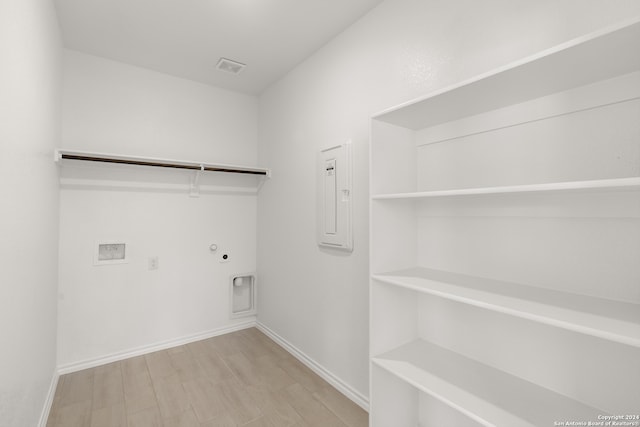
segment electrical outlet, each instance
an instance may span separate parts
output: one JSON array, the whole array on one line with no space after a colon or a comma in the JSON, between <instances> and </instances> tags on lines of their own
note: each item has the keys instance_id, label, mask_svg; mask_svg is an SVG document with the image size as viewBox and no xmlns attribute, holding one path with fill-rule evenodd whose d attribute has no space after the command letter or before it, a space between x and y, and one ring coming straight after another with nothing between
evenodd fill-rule
<instances>
[{"instance_id":1,"label":"electrical outlet","mask_svg":"<svg viewBox=\"0 0 640 427\"><path fill-rule=\"evenodd\" d=\"M157 270L159 267L159 261L158 256L153 256L148 259L148 269L151 270Z\"/></svg>"}]
</instances>

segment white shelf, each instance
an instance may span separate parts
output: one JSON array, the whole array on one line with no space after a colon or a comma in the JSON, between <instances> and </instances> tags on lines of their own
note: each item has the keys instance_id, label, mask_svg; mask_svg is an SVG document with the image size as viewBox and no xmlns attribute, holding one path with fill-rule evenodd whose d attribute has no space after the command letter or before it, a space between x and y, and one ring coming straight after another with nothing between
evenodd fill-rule
<instances>
[{"instance_id":1,"label":"white shelf","mask_svg":"<svg viewBox=\"0 0 640 427\"><path fill-rule=\"evenodd\" d=\"M636 190L640 190L640 177L625 178L563 182L540 184L506 186L473 188L416 192L397 193L373 195L372 200L416 199L442 197L484 195L499 194L534 193L571 192L592 192L615 191Z\"/></svg>"},{"instance_id":2,"label":"white shelf","mask_svg":"<svg viewBox=\"0 0 640 427\"><path fill-rule=\"evenodd\" d=\"M457 410L485 426L508 426L513 427L530 426L552 426L554 421L577 420L585 420L598 421L598 415L605 415L601 411L529 382L490 367L456 353L421 340L417 340L389 352L372 358L372 363L386 370L406 382Z\"/></svg>"},{"instance_id":3,"label":"white shelf","mask_svg":"<svg viewBox=\"0 0 640 427\"><path fill-rule=\"evenodd\" d=\"M56 149L54 160L59 163L69 161L82 161L143 166L152 167L160 167L176 169L182 169L207 172L220 172L245 174L270 177L271 173L269 169L250 166L235 165L171 159L125 155L62 149Z\"/></svg>"},{"instance_id":4,"label":"white shelf","mask_svg":"<svg viewBox=\"0 0 640 427\"><path fill-rule=\"evenodd\" d=\"M249 195L257 193L259 188L271 174L269 169L259 167L170 159L62 149L55 149L54 161L61 166L60 183L64 188L87 189L99 188L113 190L180 192L188 191L191 197L197 197L201 194Z\"/></svg>"},{"instance_id":5,"label":"white shelf","mask_svg":"<svg viewBox=\"0 0 640 427\"><path fill-rule=\"evenodd\" d=\"M640 305L528 286L424 268L417 268L401 271L372 275L373 279L389 284L510 315L636 347L640 347Z\"/></svg>"},{"instance_id":6,"label":"white shelf","mask_svg":"<svg viewBox=\"0 0 640 427\"><path fill-rule=\"evenodd\" d=\"M375 119L411 129L421 129L555 93L636 71L640 68L640 23L638 17L627 22L568 42L458 84L444 88L423 98L417 99L374 115Z\"/></svg>"}]
</instances>

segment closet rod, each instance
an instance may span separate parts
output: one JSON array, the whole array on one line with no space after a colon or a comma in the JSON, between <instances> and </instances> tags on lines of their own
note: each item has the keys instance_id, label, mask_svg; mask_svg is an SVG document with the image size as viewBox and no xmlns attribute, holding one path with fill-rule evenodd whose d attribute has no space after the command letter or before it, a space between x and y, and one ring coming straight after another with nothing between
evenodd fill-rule
<instances>
[{"instance_id":1,"label":"closet rod","mask_svg":"<svg viewBox=\"0 0 640 427\"><path fill-rule=\"evenodd\" d=\"M62 150L57 150L56 160L62 160L60 159L87 161L145 166L205 171L258 175L270 177L269 169L250 168L228 165L212 165L184 162L174 162L157 159L149 159L132 157L103 155L87 153L69 152L65 152Z\"/></svg>"}]
</instances>

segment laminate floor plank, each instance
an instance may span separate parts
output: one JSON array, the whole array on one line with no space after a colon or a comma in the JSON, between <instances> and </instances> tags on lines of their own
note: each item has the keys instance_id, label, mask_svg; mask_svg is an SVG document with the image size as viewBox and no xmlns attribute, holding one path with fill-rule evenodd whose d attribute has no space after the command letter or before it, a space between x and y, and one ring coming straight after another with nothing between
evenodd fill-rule
<instances>
[{"instance_id":1,"label":"laminate floor plank","mask_svg":"<svg viewBox=\"0 0 640 427\"><path fill-rule=\"evenodd\" d=\"M263 414L263 423L270 422L279 426L289 426L297 422L302 421L301 417L289 403L288 399L284 393L280 391L276 392L260 387L247 387L246 389L258 406Z\"/></svg>"},{"instance_id":2,"label":"laminate floor plank","mask_svg":"<svg viewBox=\"0 0 640 427\"><path fill-rule=\"evenodd\" d=\"M59 404L62 406L66 406L70 404L86 401L91 402L93 397L93 391L94 369L87 369L69 374L68 373L64 381L62 395Z\"/></svg>"},{"instance_id":3,"label":"laminate floor plank","mask_svg":"<svg viewBox=\"0 0 640 427\"><path fill-rule=\"evenodd\" d=\"M93 391L92 406L93 410L104 408L124 403L124 392L121 368L120 362L117 362L95 368L93 386Z\"/></svg>"},{"instance_id":4,"label":"laminate floor plank","mask_svg":"<svg viewBox=\"0 0 640 427\"><path fill-rule=\"evenodd\" d=\"M193 356L191 352L187 350L186 346L177 347L183 351L177 352L168 352L172 366L173 366L177 374L182 381L186 381L204 376L206 375L204 368L198 363L197 358Z\"/></svg>"},{"instance_id":5,"label":"laminate floor plank","mask_svg":"<svg viewBox=\"0 0 640 427\"><path fill-rule=\"evenodd\" d=\"M241 352L238 352L222 357L222 359L234 375L237 378L244 384L248 386L251 385L256 385L260 384L261 380L259 377L257 367Z\"/></svg>"},{"instance_id":6,"label":"laminate floor plank","mask_svg":"<svg viewBox=\"0 0 640 427\"><path fill-rule=\"evenodd\" d=\"M57 409L54 424L57 427L83 427L90 426L91 414L91 400L86 400L62 406Z\"/></svg>"},{"instance_id":7,"label":"laminate floor plank","mask_svg":"<svg viewBox=\"0 0 640 427\"><path fill-rule=\"evenodd\" d=\"M200 427L237 427L238 425L235 420L234 420L227 414L222 414L220 416L200 424Z\"/></svg>"},{"instance_id":8,"label":"laminate floor plank","mask_svg":"<svg viewBox=\"0 0 640 427\"><path fill-rule=\"evenodd\" d=\"M243 425L243 427L286 427L289 425L284 424L280 424L276 422L272 421L272 420L265 416L256 419L248 423Z\"/></svg>"},{"instance_id":9,"label":"laminate floor plank","mask_svg":"<svg viewBox=\"0 0 640 427\"><path fill-rule=\"evenodd\" d=\"M246 390L239 381L234 379L213 385L216 394L220 396L225 413L239 425L243 425L261 416L262 413L257 404L246 391Z\"/></svg>"},{"instance_id":10,"label":"laminate floor plank","mask_svg":"<svg viewBox=\"0 0 640 427\"><path fill-rule=\"evenodd\" d=\"M313 397L321 402L331 411L335 414L346 424L350 427L368 427L368 413L343 395L333 387L324 387L313 394Z\"/></svg>"},{"instance_id":11,"label":"laminate floor plank","mask_svg":"<svg viewBox=\"0 0 640 427\"><path fill-rule=\"evenodd\" d=\"M255 387L248 387L247 390L262 412L262 417L260 417L260 421L256 420L255 425L272 425L287 427L303 420L296 410L288 403L287 397L281 391L275 392ZM252 425L250 422L248 425Z\"/></svg>"},{"instance_id":12,"label":"laminate floor plank","mask_svg":"<svg viewBox=\"0 0 640 427\"><path fill-rule=\"evenodd\" d=\"M368 422L367 414L267 336L254 327L239 331L61 376L54 397L46 427L365 427Z\"/></svg>"},{"instance_id":13,"label":"laminate floor plank","mask_svg":"<svg viewBox=\"0 0 640 427\"><path fill-rule=\"evenodd\" d=\"M330 385L316 374L310 369L292 356L278 361L278 366L282 369L298 383L311 393L318 391L323 388Z\"/></svg>"},{"instance_id":14,"label":"laminate floor plank","mask_svg":"<svg viewBox=\"0 0 640 427\"><path fill-rule=\"evenodd\" d=\"M205 353L199 354L195 357L198 364L203 370L206 377L213 382L216 383L234 378L234 374L228 366L217 353L210 352L209 354Z\"/></svg>"},{"instance_id":15,"label":"laminate floor plank","mask_svg":"<svg viewBox=\"0 0 640 427\"><path fill-rule=\"evenodd\" d=\"M242 350L245 343L243 343L242 336L239 332L217 336L203 341L205 347L215 352L220 356L227 356L231 354L236 353Z\"/></svg>"},{"instance_id":16,"label":"laminate floor plank","mask_svg":"<svg viewBox=\"0 0 640 427\"><path fill-rule=\"evenodd\" d=\"M180 377L177 373L170 376L161 378L153 381L153 385L160 413L163 418L171 418L177 416L190 409L190 402Z\"/></svg>"},{"instance_id":17,"label":"laminate floor plank","mask_svg":"<svg viewBox=\"0 0 640 427\"><path fill-rule=\"evenodd\" d=\"M346 424L341 421L338 417L319 401L313 397L309 391L299 384L295 384L284 390L291 405L301 416L304 422L313 427L346 427Z\"/></svg>"},{"instance_id":18,"label":"laminate floor plank","mask_svg":"<svg viewBox=\"0 0 640 427\"><path fill-rule=\"evenodd\" d=\"M103 407L98 409L94 409L91 414L91 427L127 427L125 406L123 402L112 406Z\"/></svg>"},{"instance_id":19,"label":"laminate floor plank","mask_svg":"<svg viewBox=\"0 0 640 427\"><path fill-rule=\"evenodd\" d=\"M158 407L154 406L132 414L127 414L128 427L164 427L164 423L160 415Z\"/></svg>"},{"instance_id":20,"label":"laminate floor plank","mask_svg":"<svg viewBox=\"0 0 640 427\"><path fill-rule=\"evenodd\" d=\"M121 365L122 373L125 378L137 375L149 374L146 361L145 356L138 356L127 359L120 361Z\"/></svg>"},{"instance_id":21,"label":"laminate floor plank","mask_svg":"<svg viewBox=\"0 0 640 427\"><path fill-rule=\"evenodd\" d=\"M220 417L225 411L223 406L221 397L217 392L212 382L205 378L189 381L183 384L194 412L197 417L198 421L202 423Z\"/></svg>"},{"instance_id":22,"label":"laminate floor plank","mask_svg":"<svg viewBox=\"0 0 640 427\"><path fill-rule=\"evenodd\" d=\"M134 413L153 406L157 405L157 399L150 375L145 370L145 372L133 375L129 377L125 376L123 379L125 404L127 413Z\"/></svg>"},{"instance_id":23,"label":"laminate floor plank","mask_svg":"<svg viewBox=\"0 0 640 427\"><path fill-rule=\"evenodd\" d=\"M145 358L149 372L152 378L153 379L157 379L175 374L176 370L172 364L171 359L167 351L163 350L164 351L159 351L145 355Z\"/></svg>"},{"instance_id":24,"label":"laminate floor plank","mask_svg":"<svg viewBox=\"0 0 640 427\"><path fill-rule=\"evenodd\" d=\"M197 418L192 410L190 409L180 414L170 418L163 419L164 427L200 427L201 424L198 422Z\"/></svg>"}]
</instances>

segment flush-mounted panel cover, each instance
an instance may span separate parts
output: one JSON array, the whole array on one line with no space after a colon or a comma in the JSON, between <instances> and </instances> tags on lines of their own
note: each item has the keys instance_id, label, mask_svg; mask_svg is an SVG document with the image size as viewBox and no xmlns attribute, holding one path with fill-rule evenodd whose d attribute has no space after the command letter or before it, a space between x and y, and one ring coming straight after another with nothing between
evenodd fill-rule
<instances>
[{"instance_id":1,"label":"flush-mounted panel cover","mask_svg":"<svg viewBox=\"0 0 640 427\"><path fill-rule=\"evenodd\" d=\"M128 262L128 258L127 245L121 240L117 241L100 241L95 243L94 261L94 265L101 265L120 264Z\"/></svg>"},{"instance_id":2,"label":"flush-mounted panel cover","mask_svg":"<svg viewBox=\"0 0 640 427\"><path fill-rule=\"evenodd\" d=\"M352 206L351 145L350 141L344 144L321 150L318 156L317 174L318 178L317 225L317 240L319 245L339 249L352 251Z\"/></svg>"}]
</instances>

